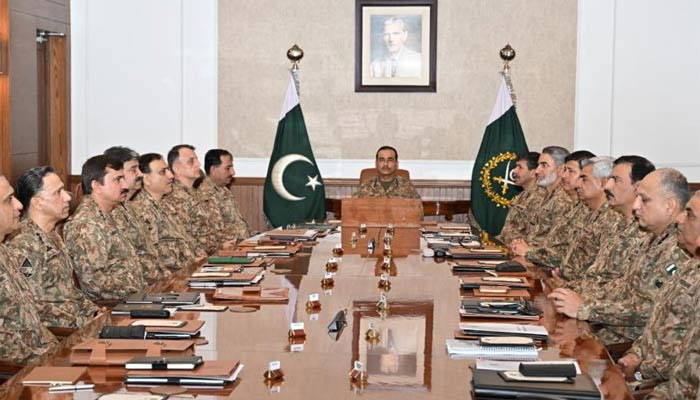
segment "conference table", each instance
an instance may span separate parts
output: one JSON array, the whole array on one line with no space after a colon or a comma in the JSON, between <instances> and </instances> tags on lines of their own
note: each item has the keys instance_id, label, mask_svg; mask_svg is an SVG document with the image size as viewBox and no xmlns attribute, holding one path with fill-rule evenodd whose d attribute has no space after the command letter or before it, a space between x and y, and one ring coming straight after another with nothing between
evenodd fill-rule
<instances>
[{"instance_id":1,"label":"conference table","mask_svg":"<svg viewBox=\"0 0 700 400\"><path fill-rule=\"evenodd\" d=\"M232 303L226 312L177 312L174 318L203 320L202 339L194 351L206 360L225 359L239 360L246 366L232 388L188 391L200 398L226 398L353 399L359 396L368 399L471 399L471 373L476 361L467 359L451 359L446 352L445 341L453 338L459 322L460 294L459 277L452 274L449 260L422 257L419 249L403 248L396 242L390 270L390 288L386 290L379 287L383 256L382 246L369 255L365 242L354 245L347 232L329 234L290 259L276 259L274 266L267 269L262 287L289 287L289 303L242 307ZM631 398L622 376L586 323L558 316L546 298L547 287L538 280L533 293L533 302L544 312L540 322L550 332L550 341L540 352L541 360L576 359L584 372L592 376L608 399ZM148 393L148 387L124 387L122 380L126 370L112 367L89 367L84 380L96 383L95 390L62 394L48 394L45 387L22 387L21 380L32 367L27 367L0 388L0 395L8 398L91 399L115 391ZM114 323L118 318L107 313L99 317L91 324L67 338L59 351L40 361L44 365L67 366L71 345L89 337L96 337L102 325ZM191 265L151 291L188 291L186 279L198 265ZM326 264L336 245L341 242L344 250L331 286L320 284L326 275ZM267 383L263 376L271 361L280 361L284 377L283 382ZM348 375L357 359L364 364L368 376L367 383L352 382ZM291 343L288 334L291 322L304 322L306 341ZM338 334L328 332L328 325L340 310L346 310L347 326ZM310 294L319 294L321 310L307 310L305 305ZM370 342L364 337L371 324L380 334L380 342ZM381 312L376 305L382 292L387 297L389 308ZM407 236L425 246L415 228ZM222 304L213 300L204 290L206 301Z\"/></svg>"}]
</instances>

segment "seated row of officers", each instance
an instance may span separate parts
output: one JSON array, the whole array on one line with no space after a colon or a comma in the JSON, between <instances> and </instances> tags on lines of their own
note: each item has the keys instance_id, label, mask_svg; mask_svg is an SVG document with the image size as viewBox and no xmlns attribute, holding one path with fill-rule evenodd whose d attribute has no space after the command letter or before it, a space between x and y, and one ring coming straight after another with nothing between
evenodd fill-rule
<instances>
[{"instance_id":1,"label":"seated row of officers","mask_svg":"<svg viewBox=\"0 0 700 400\"><path fill-rule=\"evenodd\" d=\"M219 248L226 248L237 241L252 235L229 188L234 172L232 155L227 150L215 149L207 152L205 158L205 175L202 179L195 147L179 144L171 149L166 159L155 153L140 155L128 148L114 147L87 160L82 167L82 200L73 214L69 217L71 195L51 166L32 168L19 177L15 192L5 177L0 177L0 288L0 360L6 363L27 363L35 359L56 344L57 338L46 328L63 328L78 329L90 322L99 310L98 304L114 303L144 289ZM55 227L64 219L62 238Z\"/></svg>"},{"instance_id":2,"label":"seated row of officers","mask_svg":"<svg viewBox=\"0 0 700 400\"><path fill-rule=\"evenodd\" d=\"M510 247L512 253L552 272L553 290L549 296L558 312L576 320L589 321L590 333L598 337L618 359L617 363L633 386L653 388L646 398L697 398L700 381L700 303L700 192L690 193L686 178L678 170L667 168L656 169L650 161L640 156L597 157L588 151L569 152L559 146L550 146L537 153L528 153L520 155L514 174L515 182L525 189L514 199L499 239ZM566 338L566 328L556 334Z\"/></svg>"},{"instance_id":3,"label":"seated row of officers","mask_svg":"<svg viewBox=\"0 0 700 400\"><path fill-rule=\"evenodd\" d=\"M640 156L598 157L587 151L570 152L559 146L548 146L539 153L531 152L520 155L513 173L514 182L524 189L513 201L499 240L508 245L513 253L551 271L555 288L549 296L558 312L576 320L588 321L593 334L611 349L632 344L617 362L629 380L657 387L648 398L696 398L700 381L700 304L700 191L691 195L686 178L679 171L668 168L656 169L650 161ZM68 216L70 196L51 167L34 168L24 173L18 181L16 196L5 178L0 178L0 239L9 236L0 247L0 360L24 364L43 353L57 341L45 327L81 328L99 311L95 303L121 300L204 256L252 235L228 187L234 174L232 155L224 150L210 150L205 157L205 176L200 185L200 165L193 146L177 145L168 153L167 161L154 152L140 156L128 148L116 147L86 161L82 170L83 200L63 228L65 243L54 227ZM398 175L398 152L386 145L376 153L376 177L363 182L354 196L421 198L408 180ZM79 288L72 284L75 271Z\"/></svg>"}]
</instances>

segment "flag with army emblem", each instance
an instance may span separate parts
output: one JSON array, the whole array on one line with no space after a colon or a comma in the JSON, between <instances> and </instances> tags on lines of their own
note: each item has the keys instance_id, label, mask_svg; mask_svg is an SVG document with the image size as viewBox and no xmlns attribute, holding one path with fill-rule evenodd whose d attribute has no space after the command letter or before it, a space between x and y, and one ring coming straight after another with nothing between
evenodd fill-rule
<instances>
[{"instance_id":1,"label":"flag with army emblem","mask_svg":"<svg viewBox=\"0 0 700 400\"><path fill-rule=\"evenodd\" d=\"M502 73L501 84L495 105L485 131L472 173L471 202L473 215L483 230L489 233L492 237L498 235L503 227L512 200L522 189L515 185L511 175L517 161L518 155L528 151L526 142L505 77Z\"/></svg>"},{"instance_id":2,"label":"flag with army emblem","mask_svg":"<svg viewBox=\"0 0 700 400\"><path fill-rule=\"evenodd\" d=\"M264 187L263 209L272 226L278 227L289 224L306 222L325 219L325 192L323 182L312 151L305 124L293 75L287 89L282 111L278 125L272 154L270 160Z\"/></svg>"}]
</instances>

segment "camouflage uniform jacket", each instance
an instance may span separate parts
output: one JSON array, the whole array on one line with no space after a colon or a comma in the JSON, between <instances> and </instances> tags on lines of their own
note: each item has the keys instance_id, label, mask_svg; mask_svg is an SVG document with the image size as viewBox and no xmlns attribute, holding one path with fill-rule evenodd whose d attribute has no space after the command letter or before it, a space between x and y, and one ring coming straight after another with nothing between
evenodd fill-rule
<instances>
[{"instance_id":1,"label":"camouflage uniform jacket","mask_svg":"<svg viewBox=\"0 0 700 400\"><path fill-rule=\"evenodd\" d=\"M628 271L620 278L610 282L597 291L582 298L582 304L577 311L577 318L583 320L604 325L609 333L610 340L601 337L608 345L614 337L617 342L634 341L641 335L651 313L655 299L658 295L661 285L669 278L672 267L681 268L691 258L677 244L675 225L671 225L659 236L652 236L648 242L643 244L641 250L637 255Z\"/></svg>"},{"instance_id":2,"label":"camouflage uniform jacket","mask_svg":"<svg viewBox=\"0 0 700 400\"><path fill-rule=\"evenodd\" d=\"M0 244L0 360L13 363L26 363L35 359L57 344L57 340L53 335L41 322L36 304L30 296L31 292L24 291L20 282L23 278L18 272L19 264L17 255L12 253L5 245Z\"/></svg>"},{"instance_id":3,"label":"camouflage uniform jacket","mask_svg":"<svg viewBox=\"0 0 700 400\"><path fill-rule=\"evenodd\" d=\"M531 207L532 213L529 219L529 224L525 238L526 242L531 245L538 245L542 243L552 227L566 215L576 204L558 184L555 189L547 192L540 203Z\"/></svg>"},{"instance_id":4,"label":"camouflage uniform jacket","mask_svg":"<svg viewBox=\"0 0 700 400\"><path fill-rule=\"evenodd\" d=\"M641 229L636 218L621 218L607 239L603 241L594 261L581 278L567 282L565 287L585 295L591 291L595 292L607 283L624 275L626 268L633 264L643 244L650 240L651 234Z\"/></svg>"},{"instance_id":5,"label":"camouflage uniform jacket","mask_svg":"<svg viewBox=\"0 0 700 400\"><path fill-rule=\"evenodd\" d=\"M529 220L532 212L539 203L540 205L547 190L535 184L531 188L520 193L514 198L511 204L502 230L497 239L506 244L517 238L524 238L527 232L527 228L530 222Z\"/></svg>"},{"instance_id":6,"label":"camouflage uniform jacket","mask_svg":"<svg viewBox=\"0 0 700 400\"><path fill-rule=\"evenodd\" d=\"M578 233L577 229L582 225L581 221L588 221L595 217L595 213L581 201L577 201L573 205L567 212L556 220L551 228L546 234L541 243L531 243L526 239L530 248L525 255L525 258L532 263L537 264L555 267L559 267L568 247L571 242L575 241L576 237Z\"/></svg>"},{"instance_id":7,"label":"camouflage uniform jacket","mask_svg":"<svg viewBox=\"0 0 700 400\"><path fill-rule=\"evenodd\" d=\"M378 176L368 180L361 184L359 188L352 196L356 198L396 198L419 199L421 198L412 184L407 180L402 177L397 175L394 180L386 191L381 183Z\"/></svg>"},{"instance_id":8,"label":"camouflage uniform jacket","mask_svg":"<svg viewBox=\"0 0 700 400\"><path fill-rule=\"evenodd\" d=\"M126 237L135 249L140 263L142 267L144 278L147 284L151 285L160 280L164 275L164 268L160 262L154 242L148 232L147 226L131 211L123 204L118 204L110 213L118 228Z\"/></svg>"},{"instance_id":9,"label":"camouflage uniform jacket","mask_svg":"<svg viewBox=\"0 0 700 400\"><path fill-rule=\"evenodd\" d=\"M700 261L692 259L685 265L681 266L680 270L663 286L657 298L651 315L640 338L635 341L629 352L635 354L642 360L639 369L645 379L668 379L671 369L680 356L680 344L697 316L694 311L697 294L700 290Z\"/></svg>"},{"instance_id":10,"label":"camouflage uniform jacket","mask_svg":"<svg viewBox=\"0 0 700 400\"><path fill-rule=\"evenodd\" d=\"M142 190L136 194L132 200L126 203L128 210L140 220L146 227L150 240L154 243L161 264L171 270L178 270L192 263L196 258L196 254L193 248L194 243L188 239L181 227L174 221L148 191Z\"/></svg>"},{"instance_id":11,"label":"camouflage uniform jacket","mask_svg":"<svg viewBox=\"0 0 700 400\"><path fill-rule=\"evenodd\" d=\"M201 196L212 200L215 207L220 213L222 220L222 231L224 240L239 239L246 239L252 236L251 232L247 223L240 213L237 203L232 193L228 188L218 186L207 176L198 189Z\"/></svg>"},{"instance_id":12,"label":"camouflage uniform jacket","mask_svg":"<svg viewBox=\"0 0 700 400\"><path fill-rule=\"evenodd\" d=\"M19 258L20 263L19 270L33 288L41 320L45 326L79 329L90 321L98 309L73 283L73 264L63 241L56 232L44 233L31 219L27 218L22 221L19 232L9 241L8 246Z\"/></svg>"},{"instance_id":13,"label":"camouflage uniform jacket","mask_svg":"<svg viewBox=\"0 0 700 400\"><path fill-rule=\"evenodd\" d=\"M700 398L700 342L698 339L700 336L700 319L695 317L690 320L690 325L687 332L684 336L676 351L679 355L679 359L672 360L673 367L670 374L668 382L663 383L657 386L645 399L671 399L675 400L696 399ZM696 289L693 298L693 304L694 316L700 315L700 291Z\"/></svg>"},{"instance_id":14,"label":"camouflage uniform jacket","mask_svg":"<svg viewBox=\"0 0 700 400\"><path fill-rule=\"evenodd\" d=\"M592 218L587 221L579 221L579 225L572 228L576 232L575 239L571 241L561 264L561 274L564 279L569 280L577 279L581 278L593 263L603 242L610 238L614 233L619 221L623 218L621 214L613 210L608 203L604 203L597 211L590 214Z\"/></svg>"},{"instance_id":15,"label":"camouflage uniform jacket","mask_svg":"<svg viewBox=\"0 0 700 400\"><path fill-rule=\"evenodd\" d=\"M162 201L164 208L175 221L181 221L181 225L186 233L192 238L195 244L197 252L200 254L204 253L211 254L218 248L222 241L221 235L218 229L221 223L221 216L215 208L211 199L202 197L197 189L185 186L176 179L174 182L172 192L163 198Z\"/></svg>"},{"instance_id":16,"label":"camouflage uniform jacket","mask_svg":"<svg viewBox=\"0 0 700 400\"><path fill-rule=\"evenodd\" d=\"M65 241L82 289L92 301L111 300L122 300L145 287L143 272L134 248L125 236L118 230L117 225L111 215L102 211L90 195L86 195L74 213L65 225L64 231Z\"/></svg>"}]
</instances>

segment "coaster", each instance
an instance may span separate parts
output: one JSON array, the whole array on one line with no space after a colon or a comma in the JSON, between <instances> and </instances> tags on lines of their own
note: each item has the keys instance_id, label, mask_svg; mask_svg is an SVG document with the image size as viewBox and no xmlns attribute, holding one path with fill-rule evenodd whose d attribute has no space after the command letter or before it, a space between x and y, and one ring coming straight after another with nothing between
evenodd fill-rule
<instances>
[{"instance_id":1,"label":"coaster","mask_svg":"<svg viewBox=\"0 0 700 400\"><path fill-rule=\"evenodd\" d=\"M257 311L258 309L254 307L242 306L233 306L229 308L231 312L238 313L249 313Z\"/></svg>"}]
</instances>

